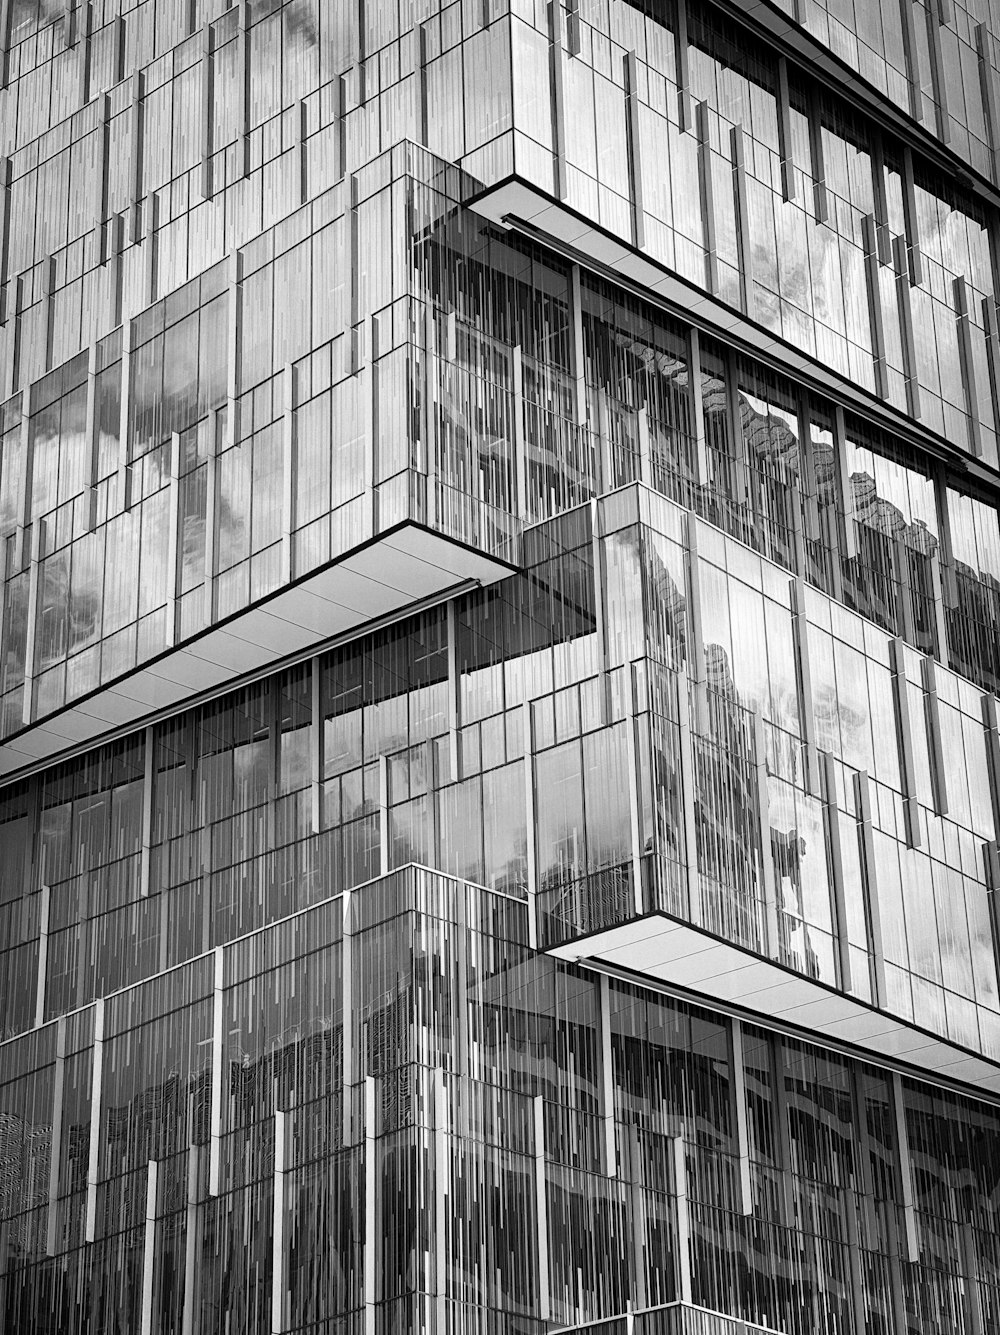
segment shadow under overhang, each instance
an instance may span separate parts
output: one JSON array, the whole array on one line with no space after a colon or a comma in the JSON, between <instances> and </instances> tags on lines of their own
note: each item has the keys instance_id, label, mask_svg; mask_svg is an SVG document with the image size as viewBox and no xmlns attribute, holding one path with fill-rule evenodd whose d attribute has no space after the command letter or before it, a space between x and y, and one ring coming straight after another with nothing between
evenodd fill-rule
<instances>
[{"instance_id":1,"label":"shadow under overhang","mask_svg":"<svg viewBox=\"0 0 1000 1335\"><path fill-rule=\"evenodd\" d=\"M567 961L600 965L634 976L641 975L730 1008L735 1008L801 1031L814 1042L823 1037L888 1061L912 1066L919 1075L973 1087L1000 1096L1000 1064L959 1045L685 923L655 914L547 950L549 954Z\"/></svg>"},{"instance_id":2,"label":"shadow under overhang","mask_svg":"<svg viewBox=\"0 0 1000 1335\"><path fill-rule=\"evenodd\" d=\"M405 522L328 565L279 590L16 733L0 744L0 776L8 777L98 740L105 734L138 725L165 710L173 710L198 697L238 683L243 678L366 625L453 590L493 583L511 574L514 566L412 522Z\"/></svg>"},{"instance_id":3,"label":"shadow under overhang","mask_svg":"<svg viewBox=\"0 0 1000 1335\"><path fill-rule=\"evenodd\" d=\"M888 429L984 485L995 488L998 474L983 462L932 433L887 402L785 341L761 324L681 276L515 173L483 190L468 201L467 208L501 228L517 230L614 282L633 289L711 336L715 336L874 423Z\"/></svg>"}]
</instances>

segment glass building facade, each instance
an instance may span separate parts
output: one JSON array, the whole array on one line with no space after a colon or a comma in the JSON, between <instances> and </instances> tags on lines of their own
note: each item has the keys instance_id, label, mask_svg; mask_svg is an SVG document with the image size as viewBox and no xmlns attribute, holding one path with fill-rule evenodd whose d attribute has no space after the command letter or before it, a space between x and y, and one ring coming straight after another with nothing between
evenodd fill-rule
<instances>
[{"instance_id":1,"label":"glass building facade","mask_svg":"<svg viewBox=\"0 0 1000 1335\"><path fill-rule=\"evenodd\" d=\"M0 0L0 1330L66 1335L556 1335L1000 1335L1000 7L992 0L767 0L753 8L700 0Z\"/></svg>"}]
</instances>

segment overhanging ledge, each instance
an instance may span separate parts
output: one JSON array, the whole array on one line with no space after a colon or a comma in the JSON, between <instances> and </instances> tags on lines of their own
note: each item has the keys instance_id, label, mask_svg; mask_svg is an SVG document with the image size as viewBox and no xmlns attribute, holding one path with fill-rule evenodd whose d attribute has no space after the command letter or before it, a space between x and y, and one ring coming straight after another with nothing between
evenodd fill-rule
<instances>
[{"instance_id":1,"label":"overhanging ledge","mask_svg":"<svg viewBox=\"0 0 1000 1335\"><path fill-rule=\"evenodd\" d=\"M987 486L996 487L997 474L991 467L925 428L920 423L770 331L766 327L697 286L516 173L486 186L469 200L467 207L500 228L518 230L623 287L630 287L647 300L658 302L671 314L765 362L853 412L890 431Z\"/></svg>"},{"instance_id":2,"label":"overhanging ledge","mask_svg":"<svg viewBox=\"0 0 1000 1335\"><path fill-rule=\"evenodd\" d=\"M99 739L106 733L141 724L143 720L265 668L388 615L403 614L409 606L471 584L489 585L509 575L516 567L408 520L319 570L276 592L15 734L0 745L0 776L6 777Z\"/></svg>"},{"instance_id":3,"label":"overhanging ledge","mask_svg":"<svg viewBox=\"0 0 1000 1335\"><path fill-rule=\"evenodd\" d=\"M681 988L706 1000L757 1015L765 1025L769 1019L799 1031L807 1042L826 1038L860 1052L913 1067L920 1076L972 1087L995 1096L1000 1095L1000 1064L695 928L665 916L654 914L548 950L549 954L568 961L601 965Z\"/></svg>"}]
</instances>

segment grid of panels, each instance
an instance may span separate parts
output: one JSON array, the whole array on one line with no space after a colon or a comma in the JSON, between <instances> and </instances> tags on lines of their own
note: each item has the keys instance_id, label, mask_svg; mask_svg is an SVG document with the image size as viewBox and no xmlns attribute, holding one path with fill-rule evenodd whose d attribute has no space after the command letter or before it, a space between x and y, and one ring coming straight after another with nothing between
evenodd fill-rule
<instances>
[{"instance_id":1,"label":"grid of panels","mask_svg":"<svg viewBox=\"0 0 1000 1335\"><path fill-rule=\"evenodd\" d=\"M6 1246L0 1306L11 1329L83 1331L155 1324L163 1333L236 1321L243 1330L531 1333L659 1307L639 1327L650 1332L763 1332L954 1331L972 1310L988 1324L998 1304L994 1178L1000 1128L996 1109L654 992L559 963L528 949L525 904L419 868L407 867L0 1046L3 1186L0 1227Z\"/></svg>"},{"instance_id":2,"label":"grid of panels","mask_svg":"<svg viewBox=\"0 0 1000 1335\"><path fill-rule=\"evenodd\" d=\"M1000 1000L994 942L997 851L996 721L969 683L779 570L647 489L631 487L585 507L527 532L523 573L367 636L9 788L2 804L5 1027L13 1034L412 861L530 900L542 946L556 946L652 913L669 914L971 1051L1000 1057Z\"/></svg>"}]
</instances>

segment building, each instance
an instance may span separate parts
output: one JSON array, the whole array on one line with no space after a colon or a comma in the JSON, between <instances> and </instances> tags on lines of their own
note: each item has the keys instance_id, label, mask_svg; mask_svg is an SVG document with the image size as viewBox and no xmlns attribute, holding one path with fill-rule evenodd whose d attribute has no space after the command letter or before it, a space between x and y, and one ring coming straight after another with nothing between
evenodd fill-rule
<instances>
[{"instance_id":1,"label":"building","mask_svg":"<svg viewBox=\"0 0 1000 1335\"><path fill-rule=\"evenodd\" d=\"M311 0L0 0L0 1328L9 1333L176 1335L552 1335L989 1335L1000 1330L1000 999L995 891L1000 882L1000 399L1000 5L986 0Z\"/></svg>"}]
</instances>

